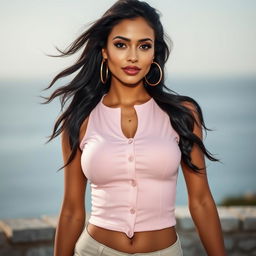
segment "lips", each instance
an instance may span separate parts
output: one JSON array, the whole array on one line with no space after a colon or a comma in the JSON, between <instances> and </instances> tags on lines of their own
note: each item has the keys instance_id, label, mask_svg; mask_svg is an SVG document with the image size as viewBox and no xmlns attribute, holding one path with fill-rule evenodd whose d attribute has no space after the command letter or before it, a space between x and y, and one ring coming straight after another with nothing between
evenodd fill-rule
<instances>
[{"instance_id":1,"label":"lips","mask_svg":"<svg viewBox=\"0 0 256 256\"><path fill-rule=\"evenodd\" d=\"M130 75L134 75L138 74L141 69L136 66L129 66L122 68L126 74Z\"/></svg>"}]
</instances>

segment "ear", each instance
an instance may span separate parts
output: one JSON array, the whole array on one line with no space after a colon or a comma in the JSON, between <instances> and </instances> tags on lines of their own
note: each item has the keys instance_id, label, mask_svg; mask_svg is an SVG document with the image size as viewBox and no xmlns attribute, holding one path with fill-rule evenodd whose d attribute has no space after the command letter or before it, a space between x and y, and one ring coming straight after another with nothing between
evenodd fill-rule
<instances>
[{"instance_id":1,"label":"ear","mask_svg":"<svg viewBox=\"0 0 256 256\"><path fill-rule=\"evenodd\" d=\"M104 59L107 59L108 58L107 51L105 48L102 48L102 55Z\"/></svg>"}]
</instances>

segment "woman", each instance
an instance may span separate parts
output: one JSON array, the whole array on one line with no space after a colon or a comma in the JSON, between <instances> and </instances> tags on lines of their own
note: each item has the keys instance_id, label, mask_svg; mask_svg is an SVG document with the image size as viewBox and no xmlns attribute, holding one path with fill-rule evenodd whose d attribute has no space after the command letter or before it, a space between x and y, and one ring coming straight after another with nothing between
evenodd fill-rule
<instances>
[{"instance_id":1,"label":"woman","mask_svg":"<svg viewBox=\"0 0 256 256\"><path fill-rule=\"evenodd\" d=\"M183 255L179 238L175 228L175 192L179 163L182 168L188 190L189 208L202 242L208 255L225 255L221 226L215 204L208 185L204 160L204 156L213 161L218 161L206 149L202 141L202 128L206 129L200 107L192 98L175 94L164 85L164 67L169 55L169 47L164 39L163 28L156 10L144 2L133 0L119 0L98 20L71 45L61 56L71 55L83 47L83 52L75 64L58 74L46 89L50 88L58 79L80 70L70 83L55 90L45 103L48 103L57 96L61 97L62 109L67 100L71 99L70 103L55 123L50 140L61 134L64 169L65 188L63 202L55 237L54 256L87 255L165 255L178 256ZM89 221L85 225L85 191L88 179L91 184L92 192L92 211Z\"/></svg>"}]
</instances>

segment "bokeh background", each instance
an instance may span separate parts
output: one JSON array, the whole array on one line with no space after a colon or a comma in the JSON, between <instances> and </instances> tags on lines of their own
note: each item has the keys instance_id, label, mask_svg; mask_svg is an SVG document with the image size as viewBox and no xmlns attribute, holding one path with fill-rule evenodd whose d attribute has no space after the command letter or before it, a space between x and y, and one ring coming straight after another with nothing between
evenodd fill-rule
<instances>
[{"instance_id":1,"label":"bokeh background","mask_svg":"<svg viewBox=\"0 0 256 256\"><path fill-rule=\"evenodd\" d=\"M73 63L79 53L68 58L57 58L47 57L46 54L58 54L54 46L64 49L87 28L88 24L102 15L115 1L111 0L76 0L72 1L64 0L28 0L24 1L14 0L0 0L0 29L1 33L0 50L0 201L0 218L39 217L43 214L54 215L59 213L63 197L63 171L57 172L58 168L63 164L59 137L48 144L45 143L53 128L53 124L60 112L60 104L57 99L48 105L42 105L40 95L48 96L53 90L42 92L56 74ZM216 204L220 204L224 198L232 196L249 196L256 193L255 157L256 105L255 101L256 91L256 35L255 24L256 2L252 0L220 0L210 1L196 0L192 1L176 0L150 0L146 1L161 12L161 19L167 33L173 41L173 48L166 69L167 76L166 83L168 87L179 93L193 97L201 105L207 127L213 129L205 138L206 147L219 158L223 163L207 162L208 181ZM176 205L187 205L187 191L183 174L179 169ZM86 193L86 206L88 212L91 208L90 193L90 186L88 183ZM52 89L55 89L72 78L59 80Z\"/></svg>"}]
</instances>

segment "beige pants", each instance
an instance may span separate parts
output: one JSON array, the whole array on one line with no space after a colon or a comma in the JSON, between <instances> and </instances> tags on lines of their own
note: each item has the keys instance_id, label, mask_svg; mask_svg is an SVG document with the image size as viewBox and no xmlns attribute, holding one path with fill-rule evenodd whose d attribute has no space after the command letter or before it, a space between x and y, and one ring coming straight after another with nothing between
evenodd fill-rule
<instances>
[{"instance_id":1,"label":"beige pants","mask_svg":"<svg viewBox=\"0 0 256 256\"><path fill-rule=\"evenodd\" d=\"M75 247L74 254L73 256L131 256L129 255L138 256L183 256L183 254L181 246L179 237L177 233L177 240L175 243L168 247L157 251L145 253L137 253L131 254L119 251L102 244L96 240L92 237L90 235L87 230L88 222L87 222L85 227L79 238L76 243Z\"/></svg>"}]
</instances>

